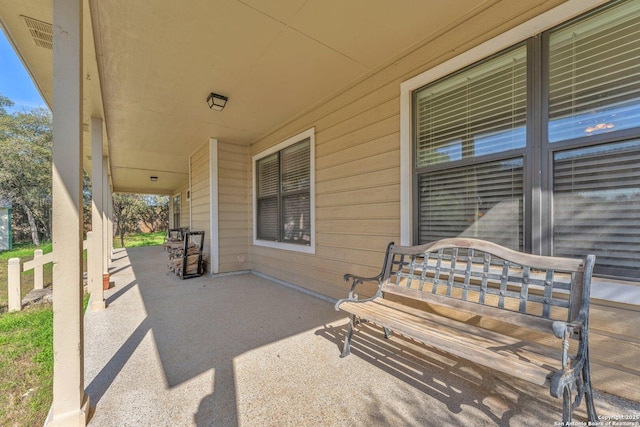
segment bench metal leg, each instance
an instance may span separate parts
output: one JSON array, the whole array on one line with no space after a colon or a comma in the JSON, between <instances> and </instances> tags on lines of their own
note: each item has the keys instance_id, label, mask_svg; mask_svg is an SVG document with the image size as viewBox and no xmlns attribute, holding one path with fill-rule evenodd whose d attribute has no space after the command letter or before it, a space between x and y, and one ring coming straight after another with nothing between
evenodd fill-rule
<instances>
[{"instance_id":1,"label":"bench metal leg","mask_svg":"<svg viewBox=\"0 0 640 427\"><path fill-rule=\"evenodd\" d=\"M562 425L570 425L569 423L572 421L573 403L571 400L571 389L568 385L564 387L563 396L562 422Z\"/></svg>"},{"instance_id":2,"label":"bench metal leg","mask_svg":"<svg viewBox=\"0 0 640 427\"><path fill-rule=\"evenodd\" d=\"M389 328L385 327L383 327L384 333L384 337L385 339L389 339L391 335L391 332Z\"/></svg>"},{"instance_id":3,"label":"bench metal leg","mask_svg":"<svg viewBox=\"0 0 640 427\"><path fill-rule=\"evenodd\" d=\"M591 381L589 359L588 357L584 365L582 373L584 381L584 389L585 401L587 409L587 413L588 421L596 422L598 420L593 399L593 391Z\"/></svg>"},{"instance_id":4,"label":"bench metal leg","mask_svg":"<svg viewBox=\"0 0 640 427\"><path fill-rule=\"evenodd\" d=\"M343 358L349 355L350 353L350 342L353 334L355 317L354 315L350 315L350 319L348 328L347 332L345 336L343 348L342 353L340 357Z\"/></svg>"}]
</instances>

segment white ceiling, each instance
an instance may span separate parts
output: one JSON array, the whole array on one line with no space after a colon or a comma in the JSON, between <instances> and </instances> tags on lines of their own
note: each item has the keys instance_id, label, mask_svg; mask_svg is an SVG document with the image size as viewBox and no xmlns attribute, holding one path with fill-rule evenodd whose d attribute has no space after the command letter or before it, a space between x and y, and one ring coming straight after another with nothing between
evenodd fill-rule
<instances>
[{"instance_id":1,"label":"white ceiling","mask_svg":"<svg viewBox=\"0 0 640 427\"><path fill-rule=\"evenodd\" d=\"M111 1L85 0L85 27L95 38L95 50L91 37L85 39L86 74L91 75L85 86L85 116L105 114L108 140L103 151L110 157L111 176L115 191L170 193L187 181L189 155L210 137L236 144L249 144L399 57L406 51L424 43L439 32L494 4L497 0L269 0L194 0L179 2L174 0L134 1ZM49 104L52 98L51 51L35 45L20 15L51 23L51 0L1 0L0 19ZM205 99L211 91L230 97L223 112L209 110ZM160 177L154 184L148 179L151 175Z\"/></svg>"}]
</instances>

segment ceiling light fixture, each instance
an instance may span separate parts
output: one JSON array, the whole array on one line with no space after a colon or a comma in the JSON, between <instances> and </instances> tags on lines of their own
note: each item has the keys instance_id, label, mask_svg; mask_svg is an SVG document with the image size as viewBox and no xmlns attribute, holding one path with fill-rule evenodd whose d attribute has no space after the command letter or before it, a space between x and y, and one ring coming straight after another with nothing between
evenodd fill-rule
<instances>
[{"instance_id":1,"label":"ceiling light fixture","mask_svg":"<svg viewBox=\"0 0 640 427\"><path fill-rule=\"evenodd\" d=\"M150 176L150 180L153 182L154 182L158 181L158 177L156 176Z\"/></svg>"},{"instance_id":2,"label":"ceiling light fixture","mask_svg":"<svg viewBox=\"0 0 640 427\"><path fill-rule=\"evenodd\" d=\"M222 111L224 108L228 100L228 97L214 93L210 93L207 98L207 102L209 106L210 109L218 111Z\"/></svg>"}]
</instances>

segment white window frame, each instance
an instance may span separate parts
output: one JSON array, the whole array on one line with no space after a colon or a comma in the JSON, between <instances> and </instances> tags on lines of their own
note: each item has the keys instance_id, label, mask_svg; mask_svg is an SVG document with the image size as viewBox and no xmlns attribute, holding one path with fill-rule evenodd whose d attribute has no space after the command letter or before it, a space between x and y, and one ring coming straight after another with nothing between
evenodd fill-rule
<instances>
[{"instance_id":1,"label":"white window frame","mask_svg":"<svg viewBox=\"0 0 640 427\"><path fill-rule=\"evenodd\" d=\"M253 210L253 245L258 246L312 254L315 254L315 126L309 129L291 137L284 141L268 149L257 154L252 157L252 186L253 192L252 196ZM304 245L263 240L257 239L257 197L256 178L257 170L256 165L257 161L276 152L280 151L307 138L310 140L310 211L310 245Z\"/></svg>"},{"instance_id":2,"label":"white window frame","mask_svg":"<svg viewBox=\"0 0 640 427\"><path fill-rule=\"evenodd\" d=\"M608 2L608 0L570 0L516 27L430 69L400 84L400 163L400 241L402 245L412 245L413 213L415 206L412 191L413 169L412 158L412 97L415 90L508 48ZM636 285L617 280L593 277L591 293L592 298L622 303L640 305L640 293Z\"/></svg>"}]
</instances>

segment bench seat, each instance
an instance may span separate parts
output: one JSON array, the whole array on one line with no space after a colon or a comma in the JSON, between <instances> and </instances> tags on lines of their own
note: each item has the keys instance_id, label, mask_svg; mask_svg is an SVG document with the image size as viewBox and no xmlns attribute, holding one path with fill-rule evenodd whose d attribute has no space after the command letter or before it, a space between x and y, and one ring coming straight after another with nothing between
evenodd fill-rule
<instances>
[{"instance_id":1,"label":"bench seat","mask_svg":"<svg viewBox=\"0 0 640 427\"><path fill-rule=\"evenodd\" d=\"M381 298L363 303L346 302L341 305L341 309L381 327L386 327L402 335L464 359L470 359L479 364L509 374L516 372L527 381L541 385L547 384L551 373L561 369L561 351L542 345L520 340L486 329L410 307L400 303Z\"/></svg>"}]
</instances>

